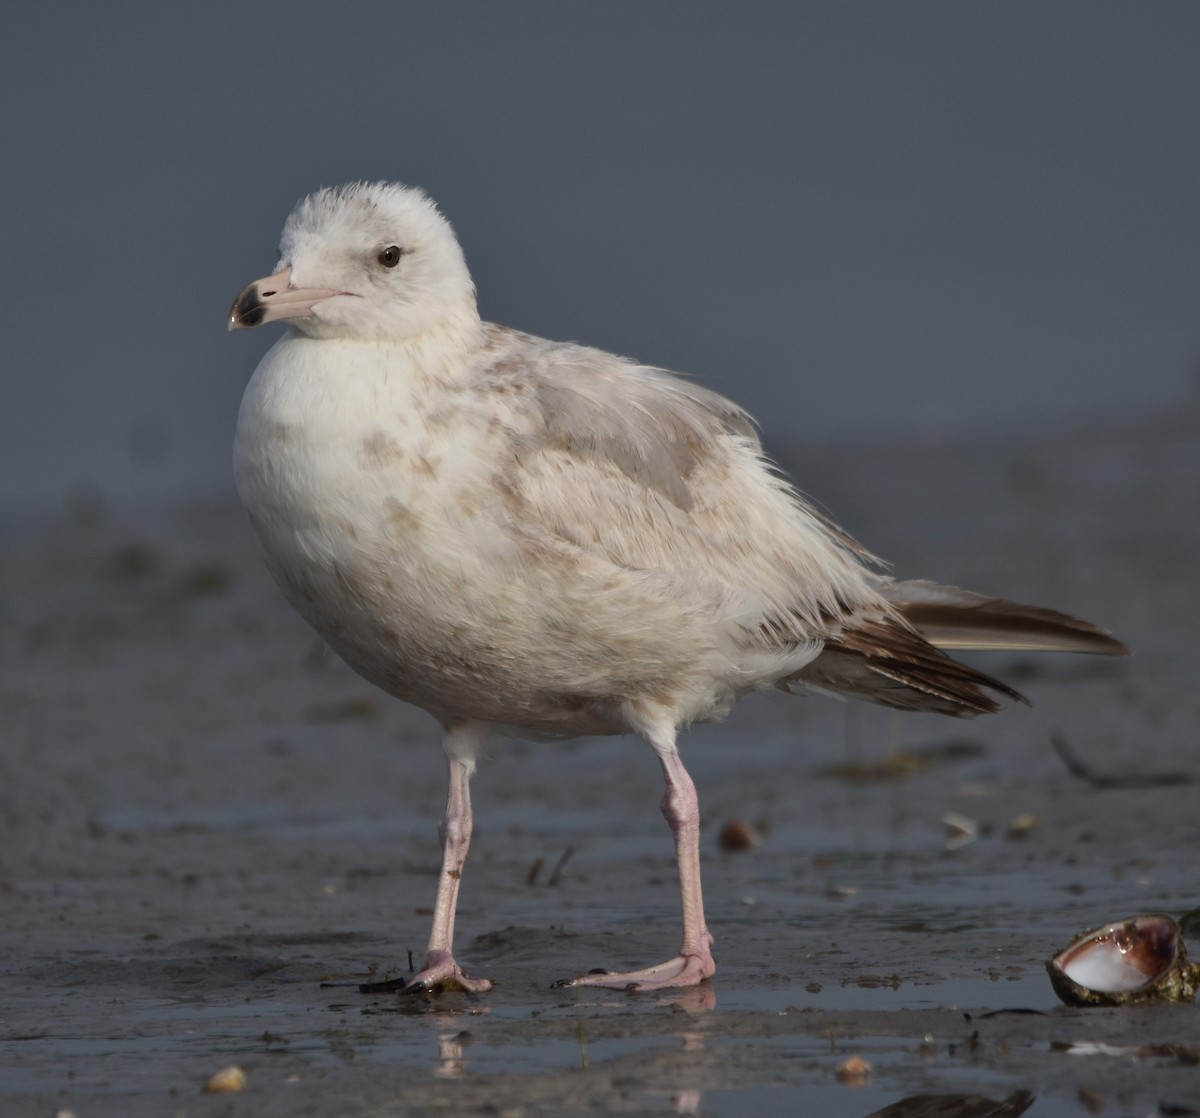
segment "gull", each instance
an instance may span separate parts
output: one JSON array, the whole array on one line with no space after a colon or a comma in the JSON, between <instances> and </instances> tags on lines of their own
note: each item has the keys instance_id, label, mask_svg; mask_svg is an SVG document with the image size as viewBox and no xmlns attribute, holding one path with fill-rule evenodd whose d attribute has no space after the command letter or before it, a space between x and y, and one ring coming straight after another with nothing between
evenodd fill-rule
<instances>
[{"instance_id":1,"label":"gull","mask_svg":"<svg viewBox=\"0 0 1200 1118\"><path fill-rule=\"evenodd\" d=\"M452 949L457 900L473 827L470 786L480 752L493 733L543 740L636 733L656 752L666 784L661 807L674 839L682 906L683 944L668 961L629 973L590 972L565 984L641 990L699 984L716 971L702 900L697 793L676 746L681 728L722 718L744 695L766 689L830 692L906 710L965 716L998 710L997 696L1022 699L1011 687L951 658L945 650L990 648L1123 654L1129 651L1103 629L1063 614L924 581L895 581L869 552L804 500L766 459L750 417L736 404L675 374L586 346L551 341L481 320L464 254L448 221L423 191L397 184L353 183L301 199L284 225L275 273L247 286L231 307L229 329L283 322L288 327L256 367L239 409L234 451L236 485L284 596L355 671L385 691L432 714L442 725L450 788L440 832L443 856L427 953L406 991L488 990L492 982L465 974Z\"/></svg>"}]
</instances>

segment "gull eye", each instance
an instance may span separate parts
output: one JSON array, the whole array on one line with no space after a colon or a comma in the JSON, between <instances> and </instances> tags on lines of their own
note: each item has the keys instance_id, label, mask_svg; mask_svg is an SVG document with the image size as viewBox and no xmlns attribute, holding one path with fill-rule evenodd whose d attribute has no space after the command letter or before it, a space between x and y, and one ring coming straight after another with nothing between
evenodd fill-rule
<instances>
[{"instance_id":1,"label":"gull eye","mask_svg":"<svg viewBox=\"0 0 1200 1118\"><path fill-rule=\"evenodd\" d=\"M393 268L397 266L404 251L398 246L393 244L385 247L378 253L377 258L378 262L385 268Z\"/></svg>"}]
</instances>

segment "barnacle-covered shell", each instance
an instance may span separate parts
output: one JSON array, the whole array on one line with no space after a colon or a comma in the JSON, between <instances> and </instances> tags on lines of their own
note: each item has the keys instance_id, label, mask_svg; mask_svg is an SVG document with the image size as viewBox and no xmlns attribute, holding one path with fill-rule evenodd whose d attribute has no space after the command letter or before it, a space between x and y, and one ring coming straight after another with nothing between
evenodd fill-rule
<instances>
[{"instance_id":1,"label":"barnacle-covered shell","mask_svg":"<svg viewBox=\"0 0 1200 1118\"><path fill-rule=\"evenodd\" d=\"M1083 933L1046 963L1053 988L1060 999L1068 1005L1120 1005L1158 1001L1193 1001L1200 978L1200 967L1188 962L1179 927L1169 916L1154 914L1134 917Z\"/></svg>"}]
</instances>

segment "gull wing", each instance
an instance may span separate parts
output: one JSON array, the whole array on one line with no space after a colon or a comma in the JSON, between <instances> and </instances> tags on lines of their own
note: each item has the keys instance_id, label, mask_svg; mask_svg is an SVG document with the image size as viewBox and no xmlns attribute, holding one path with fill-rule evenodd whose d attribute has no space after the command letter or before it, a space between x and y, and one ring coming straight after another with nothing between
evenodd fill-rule
<instances>
[{"instance_id":1,"label":"gull wing","mask_svg":"<svg viewBox=\"0 0 1200 1118\"><path fill-rule=\"evenodd\" d=\"M866 575L871 556L802 500L765 460L749 415L725 398L666 371L640 365L592 348L550 342L509 331L493 343L490 363L480 382L499 377L514 402L510 416L512 458L499 480L507 499L509 524L517 534L544 533L623 569L665 571L684 597L740 603L741 623L750 639L765 644L808 643L839 627L844 618L889 612Z\"/></svg>"}]
</instances>

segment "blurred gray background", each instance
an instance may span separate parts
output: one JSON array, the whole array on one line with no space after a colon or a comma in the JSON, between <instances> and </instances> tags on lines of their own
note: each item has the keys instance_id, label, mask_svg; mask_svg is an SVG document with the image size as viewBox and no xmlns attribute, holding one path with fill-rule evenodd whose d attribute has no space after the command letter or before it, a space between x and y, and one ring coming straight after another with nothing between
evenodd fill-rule
<instances>
[{"instance_id":1,"label":"blurred gray background","mask_svg":"<svg viewBox=\"0 0 1200 1118\"><path fill-rule=\"evenodd\" d=\"M280 328L226 335L226 312L235 293L273 266L279 228L298 196L352 178L397 179L426 187L456 225L475 276L485 317L548 336L590 343L692 374L749 407L763 422L768 444L890 430L940 433L1052 424L1179 403L1195 394L1192 366L1200 346L1200 5L1101 3L320 3L298 1L183 5L42 3L10 8L0 46L3 128L5 362L0 379L0 509L61 502L81 484L123 503L229 490L229 444L242 386Z\"/></svg>"}]
</instances>

